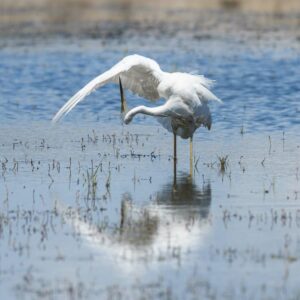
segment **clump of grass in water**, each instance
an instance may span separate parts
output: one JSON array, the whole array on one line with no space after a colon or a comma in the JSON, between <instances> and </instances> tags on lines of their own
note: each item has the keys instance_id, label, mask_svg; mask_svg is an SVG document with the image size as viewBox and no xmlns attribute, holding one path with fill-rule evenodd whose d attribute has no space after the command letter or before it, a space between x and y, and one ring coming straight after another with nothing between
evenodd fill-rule
<instances>
[{"instance_id":1,"label":"clump of grass in water","mask_svg":"<svg viewBox=\"0 0 300 300\"><path fill-rule=\"evenodd\" d=\"M217 156L219 161L220 172L223 173L225 173L228 166L228 155L222 157L221 156Z\"/></svg>"},{"instance_id":2,"label":"clump of grass in water","mask_svg":"<svg viewBox=\"0 0 300 300\"><path fill-rule=\"evenodd\" d=\"M97 185L98 181L97 180L97 175L99 168L101 164L99 164L94 170L93 164L93 160L92 162L92 168L90 173L88 169L87 172L86 177L88 185L88 199L91 194L91 198L94 199L96 198Z\"/></svg>"}]
</instances>

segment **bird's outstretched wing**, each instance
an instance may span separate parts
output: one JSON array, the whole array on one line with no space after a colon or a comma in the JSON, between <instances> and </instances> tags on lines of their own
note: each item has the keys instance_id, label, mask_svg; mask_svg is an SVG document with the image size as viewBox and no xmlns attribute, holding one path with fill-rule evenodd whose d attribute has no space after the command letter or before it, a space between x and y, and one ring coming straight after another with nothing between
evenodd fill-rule
<instances>
[{"instance_id":1,"label":"bird's outstretched wing","mask_svg":"<svg viewBox=\"0 0 300 300\"><path fill-rule=\"evenodd\" d=\"M121 76L123 87L131 90L132 92L150 100L156 100L160 98L157 89L158 83L159 85L163 73L158 65L154 60L138 55L131 55L124 58L110 69L92 80L67 101L63 107L57 112L52 121L53 122L57 122L69 112L81 101L88 95L96 89L104 85L109 82L113 82L118 83Z\"/></svg>"}]
</instances>

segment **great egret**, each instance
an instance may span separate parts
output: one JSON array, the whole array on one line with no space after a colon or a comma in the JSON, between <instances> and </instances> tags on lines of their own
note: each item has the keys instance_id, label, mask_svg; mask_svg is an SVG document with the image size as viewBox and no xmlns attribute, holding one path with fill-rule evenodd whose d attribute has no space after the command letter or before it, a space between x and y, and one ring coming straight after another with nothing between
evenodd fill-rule
<instances>
[{"instance_id":1,"label":"great egret","mask_svg":"<svg viewBox=\"0 0 300 300\"><path fill-rule=\"evenodd\" d=\"M211 114L207 102L214 101L222 102L208 89L212 86L213 81L206 78L202 75L196 75L178 72L170 73L162 71L159 66L154 60L138 55L130 55L124 58L110 69L92 80L72 97L65 104L57 113L51 121L56 122L68 113L81 101L94 90L110 82L119 83L123 110L125 109L126 104L123 92L123 86L138 95L152 101L163 98L167 101L162 105L155 107L138 106L128 111L125 116L124 121L126 124L130 123L136 114L144 114L157 117L158 121L169 131L173 133L174 137L174 173L176 177L177 148L176 143L176 136L178 135L184 139L190 138L190 162L192 168L192 140L195 130L202 125L210 129L212 123Z\"/></svg>"}]
</instances>

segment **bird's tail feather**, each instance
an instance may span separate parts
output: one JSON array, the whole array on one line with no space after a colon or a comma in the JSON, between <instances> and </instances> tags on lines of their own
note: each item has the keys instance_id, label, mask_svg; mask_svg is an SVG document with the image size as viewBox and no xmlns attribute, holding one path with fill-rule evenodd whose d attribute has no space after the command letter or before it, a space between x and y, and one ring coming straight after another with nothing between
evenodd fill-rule
<instances>
[{"instance_id":1,"label":"bird's tail feather","mask_svg":"<svg viewBox=\"0 0 300 300\"><path fill-rule=\"evenodd\" d=\"M209 89L210 88L212 88L215 84L215 80L213 80L209 79L202 75L196 75L198 79L202 85Z\"/></svg>"}]
</instances>

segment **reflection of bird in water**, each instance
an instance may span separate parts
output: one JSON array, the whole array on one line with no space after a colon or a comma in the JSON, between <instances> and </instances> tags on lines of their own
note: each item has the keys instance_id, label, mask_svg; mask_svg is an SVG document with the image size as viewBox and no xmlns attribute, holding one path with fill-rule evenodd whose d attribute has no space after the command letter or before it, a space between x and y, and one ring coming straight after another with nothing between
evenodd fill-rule
<instances>
[{"instance_id":1,"label":"reflection of bird in water","mask_svg":"<svg viewBox=\"0 0 300 300\"><path fill-rule=\"evenodd\" d=\"M123 111L126 103L123 91L123 86L142 97L154 101L163 98L167 101L162 105L155 107L138 106L130 110L126 113L124 121L127 125L136 114L144 114L157 117L159 122L168 130L174 134L174 171L176 168L177 155L176 148L176 136L178 135L185 139L190 138L190 160L192 163L192 138L195 130L201 126L204 126L210 129L212 123L211 114L208 105L209 101L220 101L209 89L212 85L212 81L201 75L195 75L177 72L171 73L162 71L159 66L154 60L138 55L131 55L126 57L110 69L92 80L72 97L58 112L53 118L53 122L56 122L68 113L81 101L94 90L110 82L119 83L121 92L121 99Z\"/></svg>"},{"instance_id":2,"label":"reflection of bird in water","mask_svg":"<svg viewBox=\"0 0 300 300\"><path fill-rule=\"evenodd\" d=\"M127 248L131 249L133 254L140 249L164 250L169 247L179 247L183 249L192 245L198 245L206 235L210 228L208 222L211 199L211 191L210 184L204 185L202 189L193 184L188 175L178 178L177 190L173 190L173 182L164 185L162 189L155 194L154 200L151 204L144 206L138 206L128 193L123 194L121 203L120 214L120 223L116 227L111 225L105 229L100 231L97 227L80 216L76 210L71 212L58 202L58 209L59 213L64 214L67 222L71 224L78 235L79 235L94 248L102 251L105 244L109 241L112 243L114 251L122 251Z\"/></svg>"},{"instance_id":3,"label":"reflection of bird in water","mask_svg":"<svg viewBox=\"0 0 300 300\"><path fill-rule=\"evenodd\" d=\"M160 235L166 235L166 230L176 230L176 234L181 236L181 240L186 240L188 233L186 229L189 224L197 222L203 223L208 218L211 200L211 191L210 184L205 184L201 190L194 184L188 175L180 177L177 182L175 190L173 182L164 185L162 189L156 193L154 200L154 205L142 208L139 208L132 204L133 202L131 198L127 193L123 195L121 207L121 218L120 225L121 241L127 243L138 245L145 245L153 242Z\"/></svg>"},{"instance_id":4,"label":"reflection of bird in water","mask_svg":"<svg viewBox=\"0 0 300 300\"><path fill-rule=\"evenodd\" d=\"M120 224L120 231L119 242L126 244L138 246L142 246L151 245L155 236L156 236L159 224L159 219L157 216L153 216L147 207L136 207L133 203L132 197L126 193L122 197L121 205Z\"/></svg>"},{"instance_id":5,"label":"reflection of bird in water","mask_svg":"<svg viewBox=\"0 0 300 300\"><path fill-rule=\"evenodd\" d=\"M196 208L200 213L202 218L208 217L210 207L211 199L211 188L209 183L203 185L202 190L195 184L193 182L189 176L183 175L174 183L165 185L157 194L156 203L160 205L176 206L178 210L182 207L182 210L186 211L190 209L193 210Z\"/></svg>"}]
</instances>

